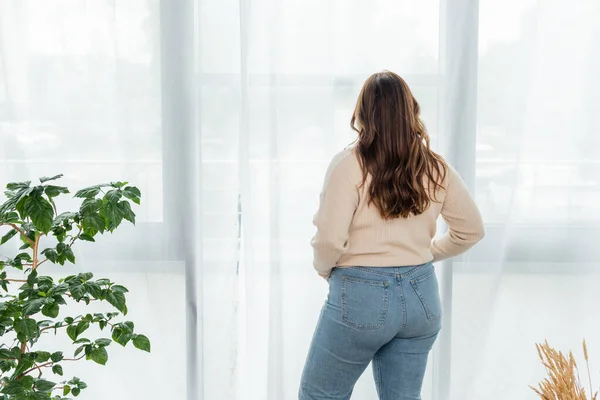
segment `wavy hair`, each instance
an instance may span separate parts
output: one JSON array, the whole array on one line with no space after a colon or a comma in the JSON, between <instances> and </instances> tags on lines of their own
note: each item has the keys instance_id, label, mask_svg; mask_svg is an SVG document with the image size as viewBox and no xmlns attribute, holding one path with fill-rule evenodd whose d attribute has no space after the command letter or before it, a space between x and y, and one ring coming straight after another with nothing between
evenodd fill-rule
<instances>
[{"instance_id":1,"label":"wavy hair","mask_svg":"<svg viewBox=\"0 0 600 400\"><path fill-rule=\"evenodd\" d=\"M443 188L442 183L447 175L447 166L444 160L430 148L430 140L424 125L420 118L420 107L405 81L398 75L388 70L373 75L366 80L358 98L355 110L351 120L351 126L358 134L356 149L363 174L363 186L369 174L372 178L368 189L369 197L369 204L374 204L384 219L405 218L425 212L436 198L437 191Z\"/></svg>"}]
</instances>

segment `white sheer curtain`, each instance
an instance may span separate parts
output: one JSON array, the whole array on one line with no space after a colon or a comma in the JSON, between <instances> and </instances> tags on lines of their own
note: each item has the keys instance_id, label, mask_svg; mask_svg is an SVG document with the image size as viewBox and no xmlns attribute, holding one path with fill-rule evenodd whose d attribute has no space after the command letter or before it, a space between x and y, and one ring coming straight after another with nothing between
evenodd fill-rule
<instances>
[{"instance_id":1,"label":"white sheer curtain","mask_svg":"<svg viewBox=\"0 0 600 400\"><path fill-rule=\"evenodd\" d=\"M301 369L327 285L312 272L309 240L323 174L330 157L354 139L348 123L359 87L370 73L386 68L406 77L420 103L436 149L446 155L471 185L486 220L488 237L466 257L438 266L445 308L445 329L433 354L423 399L535 399L528 387L543 375L532 343L546 338L565 349L576 348L584 335L589 341L592 360L600 360L600 323L592 315L598 296L600 254L594 240L600 233L600 143L599 134L600 0L499 1L495 0L350 1L232 0L0 0L0 183L63 172L69 185L83 186L105 180L126 179L140 186L144 196L137 225L79 250L77 269L108 275L129 285L131 318L153 341L152 355L113 347L108 367L88 365L70 371L88 380L87 398L138 398L278 400L295 398ZM376 398L369 372L357 385L355 399Z\"/></svg>"}]
</instances>

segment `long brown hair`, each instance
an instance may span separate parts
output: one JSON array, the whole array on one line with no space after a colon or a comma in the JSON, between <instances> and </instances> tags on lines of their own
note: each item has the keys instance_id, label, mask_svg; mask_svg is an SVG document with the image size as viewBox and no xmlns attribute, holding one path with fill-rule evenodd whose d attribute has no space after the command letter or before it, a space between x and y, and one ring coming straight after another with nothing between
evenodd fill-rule
<instances>
[{"instance_id":1,"label":"long brown hair","mask_svg":"<svg viewBox=\"0 0 600 400\"><path fill-rule=\"evenodd\" d=\"M435 199L437 190L441 188L447 172L447 168L443 158L430 149L430 140L420 116L420 109L407 84L400 76L392 72L385 71L373 75L367 79L359 95L354 113L351 120L351 126L359 135L356 148L363 174L363 186L370 173L371 179L369 187L369 203L375 205L384 219L390 219L422 214Z\"/></svg>"}]
</instances>

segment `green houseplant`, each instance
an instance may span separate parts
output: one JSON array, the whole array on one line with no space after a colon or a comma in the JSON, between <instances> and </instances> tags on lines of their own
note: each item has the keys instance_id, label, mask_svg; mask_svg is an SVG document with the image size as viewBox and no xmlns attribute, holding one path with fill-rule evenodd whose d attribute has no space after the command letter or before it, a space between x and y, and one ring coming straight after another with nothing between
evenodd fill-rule
<instances>
[{"instance_id":1,"label":"green houseplant","mask_svg":"<svg viewBox=\"0 0 600 400\"><path fill-rule=\"evenodd\" d=\"M140 350L151 351L148 337L134 332L134 323L130 321L118 321L118 316L127 315L126 288L107 279L94 279L93 273L81 273L58 279L43 274L45 267L54 264L76 263L73 246L81 241L94 242L97 235L112 232L125 221L135 224L135 215L131 206L140 202L141 193L137 188L122 182L98 185L80 190L73 196L81 201L77 211L57 213L57 198L69 194L68 188L54 184L62 175L40 178L40 183L22 182L9 183L6 187L6 200L0 204L0 224L6 232L0 239L0 247L8 242L19 241L20 251L15 255L1 257L0 265L0 400L66 399L77 395L88 386L77 377L63 378L63 364L89 359L104 366L108 359L107 348L113 341L123 346L129 343ZM63 315L69 311L68 303L89 304L94 301L105 303L112 312L77 315ZM55 349L41 348L40 339L46 334L67 335L73 343L70 349ZM100 338L89 337L94 331L107 333Z\"/></svg>"}]
</instances>

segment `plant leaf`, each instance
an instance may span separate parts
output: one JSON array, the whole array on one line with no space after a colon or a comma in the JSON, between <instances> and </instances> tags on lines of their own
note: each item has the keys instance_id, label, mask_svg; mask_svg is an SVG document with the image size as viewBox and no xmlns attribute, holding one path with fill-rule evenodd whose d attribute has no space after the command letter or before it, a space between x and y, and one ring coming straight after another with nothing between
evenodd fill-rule
<instances>
[{"instance_id":1,"label":"plant leaf","mask_svg":"<svg viewBox=\"0 0 600 400\"><path fill-rule=\"evenodd\" d=\"M135 218L136 216L134 212L132 211L130 203L126 201L122 201L118 203L119 207L120 208L123 215L123 218L135 225Z\"/></svg>"},{"instance_id":2,"label":"plant leaf","mask_svg":"<svg viewBox=\"0 0 600 400\"><path fill-rule=\"evenodd\" d=\"M119 285L113 285L112 287L111 285L111 290L114 292L128 293L129 292L127 288L123 286Z\"/></svg>"},{"instance_id":3,"label":"plant leaf","mask_svg":"<svg viewBox=\"0 0 600 400\"><path fill-rule=\"evenodd\" d=\"M119 292L109 292L106 298L106 300L118 310L122 312L125 316L127 313L127 308L126 303L125 296L123 293Z\"/></svg>"},{"instance_id":4,"label":"plant leaf","mask_svg":"<svg viewBox=\"0 0 600 400\"><path fill-rule=\"evenodd\" d=\"M24 318L22 319L18 319L14 324L14 328L16 332L22 334L28 338L33 338L38 332L38 327L36 321L32 319L28 318Z\"/></svg>"},{"instance_id":5,"label":"plant leaf","mask_svg":"<svg viewBox=\"0 0 600 400\"><path fill-rule=\"evenodd\" d=\"M124 217L123 212L117 203L107 201L103 203L101 208L100 213L106 220L106 229L111 232L118 227L121 223Z\"/></svg>"},{"instance_id":6,"label":"plant leaf","mask_svg":"<svg viewBox=\"0 0 600 400\"><path fill-rule=\"evenodd\" d=\"M54 301L45 305L42 309L42 314L50 318L55 318L58 316L59 312L59 308L60 308L58 303Z\"/></svg>"},{"instance_id":7,"label":"plant leaf","mask_svg":"<svg viewBox=\"0 0 600 400\"><path fill-rule=\"evenodd\" d=\"M58 375L61 376L63 375L63 370L62 366L57 364L52 367L52 371L53 373Z\"/></svg>"},{"instance_id":8,"label":"plant leaf","mask_svg":"<svg viewBox=\"0 0 600 400\"><path fill-rule=\"evenodd\" d=\"M63 174L59 174L52 177L43 177L39 178L39 181L42 183L59 179L63 177Z\"/></svg>"},{"instance_id":9,"label":"plant leaf","mask_svg":"<svg viewBox=\"0 0 600 400\"><path fill-rule=\"evenodd\" d=\"M37 229L45 233L49 232L52 226L53 218L53 208L49 201L38 194L27 197L24 206L24 211L31 219L31 220Z\"/></svg>"},{"instance_id":10,"label":"plant leaf","mask_svg":"<svg viewBox=\"0 0 600 400\"><path fill-rule=\"evenodd\" d=\"M60 195L61 194L68 194L69 192L68 188L60 186L49 185L45 187L45 194L50 198L56 197Z\"/></svg>"},{"instance_id":11,"label":"plant leaf","mask_svg":"<svg viewBox=\"0 0 600 400\"><path fill-rule=\"evenodd\" d=\"M43 351L36 351L35 354L35 361L39 363L41 363L45 362L50 359L51 355L49 352Z\"/></svg>"},{"instance_id":12,"label":"plant leaf","mask_svg":"<svg viewBox=\"0 0 600 400\"><path fill-rule=\"evenodd\" d=\"M35 386L37 390L44 392L48 392L52 390L56 385L56 383L52 382L42 379L37 379L35 382Z\"/></svg>"},{"instance_id":13,"label":"plant leaf","mask_svg":"<svg viewBox=\"0 0 600 400\"><path fill-rule=\"evenodd\" d=\"M44 304L45 303L45 299L34 299L25 302L22 309L24 317L25 316L27 316L32 315L38 313Z\"/></svg>"},{"instance_id":14,"label":"plant leaf","mask_svg":"<svg viewBox=\"0 0 600 400\"><path fill-rule=\"evenodd\" d=\"M95 344L100 347L104 347L109 346L112 342L112 340L110 339L104 338L100 338L95 341Z\"/></svg>"},{"instance_id":15,"label":"plant leaf","mask_svg":"<svg viewBox=\"0 0 600 400\"><path fill-rule=\"evenodd\" d=\"M111 190L106 193L105 197L109 202L116 203L121 199L122 195L122 191L118 190Z\"/></svg>"},{"instance_id":16,"label":"plant leaf","mask_svg":"<svg viewBox=\"0 0 600 400\"><path fill-rule=\"evenodd\" d=\"M59 352L52 353L51 358L52 361L55 362L59 362L63 360L64 356L63 357L63 352L57 351Z\"/></svg>"},{"instance_id":17,"label":"plant leaf","mask_svg":"<svg viewBox=\"0 0 600 400\"><path fill-rule=\"evenodd\" d=\"M73 341L77 340L77 325L71 325L67 327L66 331L69 338L73 340Z\"/></svg>"},{"instance_id":18,"label":"plant leaf","mask_svg":"<svg viewBox=\"0 0 600 400\"><path fill-rule=\"evenodd\" d=\"M131 200L136 204L140 204L140 200L141 194L140 190L136 187L130 186L128 186L123 189L123 196Z\"/></svg>"},{"instance_id":19,"label":"plant leaf","mask_svg":"<svg viewBox=\"0 0 600 400\"><path fill-rule=\"evenodd\" d=\"M79 198L95 198L100 192L100 190L103 185L98 185L86 188L77 191L74 197Z\"/></svg>"},{"instance_id":20,"label":"plant leaf","mask_svg":"<svg viewBox=\"0 0 600 400\"><path fill-rule=\"evenodd\" d=\"M13 211L9 212L0 217L0 222L7 223L18 223L19 221L19 215L15 212L11 212Z\"/></svg>"},{"instance_id":21,"label":"plant leaf","mask_svg":"<svg viewBox=\"0 0 600 400\"><path fill-rule=\"evenodd\" d=\"M95 349L94 349L89 356L90 359L101 365L105 365L108 359L108 354L105 347L99 347Z\"/></svg>"},{"instance_id":22,"label":"plant leaf","mask_svg":"<svg viewBox=\"0 0 600 400\"><path fill-rule=\"evenodd\" d=\"M151 344L149 339L144 335L136 335L133 339L132 341L134 346L139 349L148 352L152 351L151 350Z\"/></svg>"},{"instance_id":23,"label":"plant leaf","mask_svg":"<svg viewBox=\"0 0 600 400\"><path fill-rule=\"evenodd\" d=\"M2 245L4 244L11 239L18 233L17 230L13 229L10 230L10 231L3 236L2 237L0 240L0 245Z\"/></svg>"},{"instance_id":24,"label":"plant leaf","mask_svg":"<svg viewBox=\"0 0 600 400\"><path fill-rule=\"evenodd\" d=\"M18 376L20 375L27 370L31 368L34 364L34 360L28 357L22 357L19 361L19 362L13 374L13 376Z\"/></svg>"}]
</instances>

